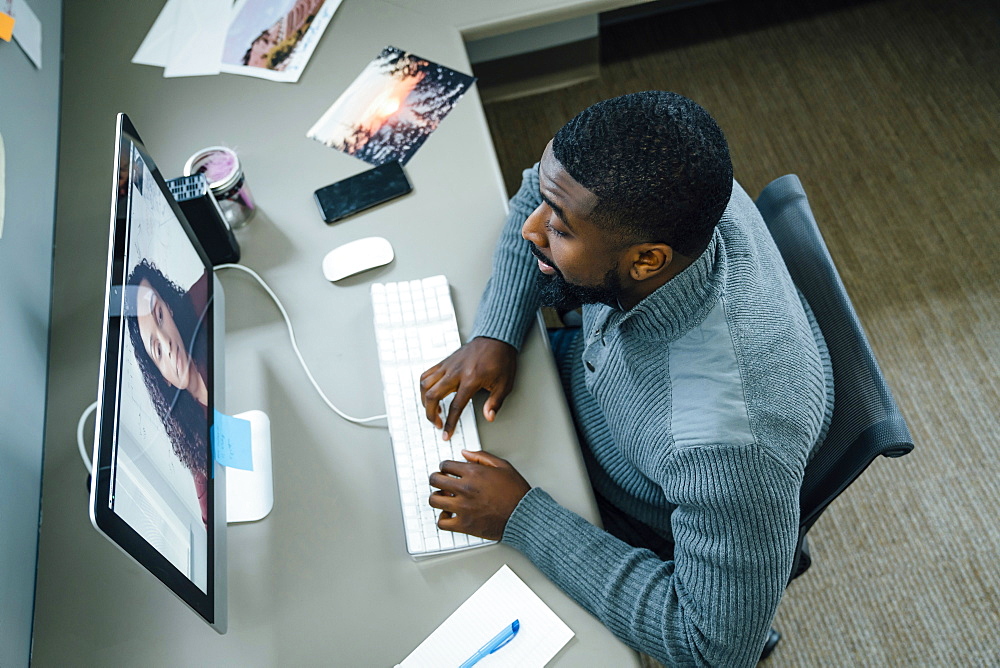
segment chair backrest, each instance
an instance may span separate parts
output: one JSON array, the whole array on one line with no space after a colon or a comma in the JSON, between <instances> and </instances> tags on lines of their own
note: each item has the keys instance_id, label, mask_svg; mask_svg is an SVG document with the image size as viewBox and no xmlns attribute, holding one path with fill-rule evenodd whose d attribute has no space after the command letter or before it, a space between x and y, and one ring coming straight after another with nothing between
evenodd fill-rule
<instances>
[{"instance_id":1,"label":"chair backrest","mask_svg":"<svg viewBox=\"0 0 1000 668\"><path fill-rule=\"evenodd\" d=\"M807 466L800 496L800 521L799 546L792 572L793 579L808 567L809 557L802 550L806 533L827 506L866 469L877 456L900 457L913 450L912 437L888 387L817 225L801 183L796 175L790 174L775 180L764 188L756 203L795 283L814 312L830 353L834 382L834 411L827 436Z\"/></svg>"}]
</instances>

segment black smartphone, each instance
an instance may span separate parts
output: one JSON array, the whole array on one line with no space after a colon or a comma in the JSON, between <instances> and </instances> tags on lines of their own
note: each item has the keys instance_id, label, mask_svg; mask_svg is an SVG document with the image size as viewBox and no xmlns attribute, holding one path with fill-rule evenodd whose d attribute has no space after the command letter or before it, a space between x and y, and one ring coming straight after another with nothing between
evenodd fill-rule
<instances>
[{"instance_id":1,"label":"black smartphone","mask_svg":"<svg viewBox=\"0 0 1000 668\"><path fill-rule=\"evenodd\" d=\"M316 190L314 196L324 221L332 223L364 210L393 199L411 191L411 186L399 162L389 162L343 180Z\"/></svg>"}]
</instances>

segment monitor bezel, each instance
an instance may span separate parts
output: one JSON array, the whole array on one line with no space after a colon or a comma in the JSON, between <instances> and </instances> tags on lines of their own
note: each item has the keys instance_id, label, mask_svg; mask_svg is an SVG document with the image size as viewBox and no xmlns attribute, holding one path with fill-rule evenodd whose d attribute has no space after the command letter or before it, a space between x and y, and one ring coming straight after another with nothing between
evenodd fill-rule
<instances>
[{"instance_id":1,"label":"monitor bezel","mask_svg":"<svg viewBox=\"0 0 1000 668\"><path fill-rule=\"evenodd\" d=\"M207 587L204 592L110 508L109 500L113 481L112 466L118 435L118 404L122 374L125 328L125 318L123 314L124 287L128 269L128 251L131 231L127 215L127 199L119 195L118 176L123 156L123 138L135 147L198 255L209 277L207 282L209 313L205 320L209 357L206 370L209 393L207 412L208 444L213 423L214 408L218 405L216 354L220 348L216 343L215 286L212 264L127 115L118 113L115 139L110 231L102 343L90 502L90 517L95 528L126 554L148 571L221 634L227 626L225 568L225 469L215 459L211 446L208 453Z\"/></svg>"}]
</instances>

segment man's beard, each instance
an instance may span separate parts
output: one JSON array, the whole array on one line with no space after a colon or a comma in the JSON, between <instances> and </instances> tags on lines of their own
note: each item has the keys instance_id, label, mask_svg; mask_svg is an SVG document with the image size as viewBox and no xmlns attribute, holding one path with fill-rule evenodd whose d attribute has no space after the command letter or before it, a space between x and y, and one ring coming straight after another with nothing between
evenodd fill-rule
<instances>
[{"instance_id":1,"label":"man's beard","mask_svg":"<svg viewBox=\"0 0 1000 668\"><path fill-rule=\"evenodd\" d=\"M550 275L539 272L536 276L536 284L538 288L542 305L551 307L561 312L573 310L585 304L602 303L613 307L617 306L619 296L623 290L616 266L609 269L600 285L588 286L569 283L563 276L560 270L541 254L534 245L530 245L532 254L542 261L556 270L556 274Z\"/></svg>"}]
</instances>

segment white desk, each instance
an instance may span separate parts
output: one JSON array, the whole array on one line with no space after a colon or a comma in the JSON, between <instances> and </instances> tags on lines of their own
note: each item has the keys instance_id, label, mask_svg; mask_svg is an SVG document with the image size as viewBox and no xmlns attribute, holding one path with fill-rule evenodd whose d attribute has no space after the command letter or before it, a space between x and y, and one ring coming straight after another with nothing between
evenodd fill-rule
<instances>
[{"instance_id":1,"label":"white desk","mask_svg":"<svg viewBox=\"0 0 1000 668\"><path fill-rule=\"evenodd\" d=\"M186 157L200 147L224 143L238 150L260 211L240 236L244 264L259 271L284 301L311 369L337 405L358 416L383 412L367 283L443 273L450 277L461 330L467 335L488 271L491 252L504 216L506 196L478 95L471 90L406 166L415 191L405 198L330 227L320 221L311 196L314 189L367 168L363 163L305 138L306 131L384 45L395 45L459 70L469 71L460 32L434 11L418 12L378 0L345 0L297 85L233 76L164 80L161 70L128 63L163 2L116 2L67 4L58 216L57 282L54 309L63 316L53 335L53 349L79 344L83 359L53 372L56 397L64 384L78 388L66 405L50 401L50 424L73 421L96 392L99 343L99 307L103 287L115 112L127 112L167 178L179 173ZM265 521L229 530L229 633L221 637L92 529L87 518L84 471L66 443L51 444L47 452L34 643L35 666L92 665L389 666L405 656L502 564L508 563L577 634L553 665L574 666L634 666L637 657L515 551L503 545L416 563L406 556L387 431L350 425L332 414L314 393L295 360L276 309L248 277L232 272L222 275L227 301L227 413L260 408L272 417L276 507ZM523 353L518 383L496 423L479 426L484 447L513 461L531 483L543 486L565 505L592 519L598 518L558 381L542 338L535 332ZM332 247L369 234L386 236L398 251L392 265L335 285L323 280L320 259Z\"/></svg>"}]
</instances>

